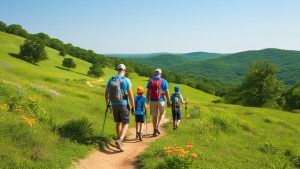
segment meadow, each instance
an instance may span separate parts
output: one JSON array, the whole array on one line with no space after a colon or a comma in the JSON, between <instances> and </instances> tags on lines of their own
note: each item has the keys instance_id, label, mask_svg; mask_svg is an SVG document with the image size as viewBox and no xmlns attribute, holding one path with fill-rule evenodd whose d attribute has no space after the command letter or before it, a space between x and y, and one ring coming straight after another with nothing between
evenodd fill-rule
<instances>
[{"instance_id":1,"label":"meadow","mask_svg":"<svg viewBox=\"0 0 300 169\"><path fill-rule=\"evenodd\" d=\"M104 68L105 76L99 79L88 77L86 74L91 64L80 59L72 58L77 65L75 69L68 71L61 67L61 63L64 57L60 56L59 52L50 48L46 48L49 59L34 65L14 57L19 51L19 45L23 43L24 39L20 37L0 32L0 111L1 115L0 122L0 157L1 161L0 168L70 168L72 162L84 157L94 148L98 149L101 143L100 133L105 107L103 95L107 79L116 73L113 69ZM218 103L218 97L203 92L181 84L182 95L188 99L188 120L182 122L179 130L173 131L171 124L166 124L168 134L155 142L143 153L139 156L140 164L145 168L165 168L166 161L160 156L164 146L178 146L185 147L188 142L194 145L192 149L197 156L190 168L300 168L300 152L300 114L277 110L230 105ZM61 136L58 129L69 122L81 118L89 119L93 129L90 142L82 143ZM134 90L139 86L145 86L149 79L133 73L128 76L132 81ZM114 137L114 126L111 113L109 113L105 130L105 137L109 140ZM176 84L170 83L171 91ZM170 119L170 108L166 113ZM100 141L94 141L92 138L100 138Z\"/></svg>"}]
</instances>

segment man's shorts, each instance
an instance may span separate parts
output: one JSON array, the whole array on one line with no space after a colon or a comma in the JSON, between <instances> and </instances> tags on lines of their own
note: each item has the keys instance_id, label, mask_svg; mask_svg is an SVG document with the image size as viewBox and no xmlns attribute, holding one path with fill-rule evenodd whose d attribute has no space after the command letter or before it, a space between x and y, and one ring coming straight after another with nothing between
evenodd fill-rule
<instances>
[{"instance_id":1,"label":"man's shorts","mask_svg":"<svg viewBox=\"0 0 300 169\"><path fill-rule=\"evenodd\" d=\"M173 121L177 120L181 120L181 113L180 109L178 110L174 111L176 110L172 110Z\"/></svg>"},{"instance_id":2,"label":"man's shorts","mask_svg":"<svg viewBox=\"0 0 300 169\"><path fill-rule=\"evenodd\" d=\"M141 122L139 123L144 123L145 122L145 118L144 114L142 115L135 115L135 122L137 123Z\"/></svg>"},{"instance_id":3,"label":"man's shorts","mask_svg":"<svg viewBox=\"0 0 300 169\"><path fill-rule=\"evenodd\" d=\"M160 115L163 115L164 114L166 110L165 109L165 102L154 102L150 101L150 111L153 117L156 117L158 114L159 111Z\"/></svg>"},{"instance_id":4,"label":"man's shorts","mask_svg":"<svg viewBox=\"0 0 300 169\"><path fill-rule=\"evenodd\" d=\"M129 114L130 114L128 109L127 106L128 105L112 105L113 111L114 121L118 123L128 124L129 122Z\"/></svg>"}]
</instances>

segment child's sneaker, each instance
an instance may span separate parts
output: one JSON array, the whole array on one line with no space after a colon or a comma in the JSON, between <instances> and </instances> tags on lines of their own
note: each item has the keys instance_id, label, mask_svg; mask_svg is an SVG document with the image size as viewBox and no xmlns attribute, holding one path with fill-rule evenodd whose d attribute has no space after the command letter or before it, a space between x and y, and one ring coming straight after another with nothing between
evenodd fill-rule
<instances>
[{"instance_id":1,"label":"child's sneaker","mask_svg":"<svg viewBox=\"0 0 300 169\"><path fill-rule=\"evenodd\" d=\"M138 136L140 141L142 141L142 133L140 132L139 131Z\"/></svg>"}]
</instances>

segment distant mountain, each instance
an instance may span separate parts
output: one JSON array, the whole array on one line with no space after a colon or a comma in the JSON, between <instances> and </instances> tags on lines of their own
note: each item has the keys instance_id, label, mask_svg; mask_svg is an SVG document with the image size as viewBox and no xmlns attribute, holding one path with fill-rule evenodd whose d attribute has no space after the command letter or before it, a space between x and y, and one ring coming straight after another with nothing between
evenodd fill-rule
<instances>
[{"instance_id":1,"label":"distant mountain","mask_svg":"<svg viewBox=\"0 0 300 169\"><path fill-rule=\"evenodd\" d=\"M189 63L194 61L193 59L179 55L171 54L162 54L160 55L144 58L135 57L129 58L127 59L147 66L153 67L157 67L167 69L169 69L176 65L180 65L185 63Z\"/></svg>"},{"instance_id":2,"label":"distant mountain","mask_svg":"<svg viewBox=\"0 0 300 169\"><path fill-rule=\"evenodd\" d=\"M105 54L103 55L111 57L126 58L144 58L156 56L163 54L166 54L164 53L147 53L143 54Z\"/></svg>"},{"instance_id":3,"label":"distant mountain","mask_svg":"<svg viewBox=\"0 0 300 169\"><path fill-rule=\"evenodd\" d=\"M217 58L227 55L225 54L214 53L202 52L193 52L189 53L181 54L183 56L196 60L200 61L201 60L205 60Z\"/></svg>"},{"instance_id":4,"label":"distant mountain","mask_svg":"<svg viewBox=\"0 0 300 169\"><path fill-rule=\"evenodd\" d=\"M177 66L170 67L171 70L193 75L198 76L203 76L211 79L220 80L226 82L239 82L244 76L248 69L250 63L260 60L268 60L275 64L279 66L279 71L278 78L282 80L287 84L292 85L299 81L300 81L300 51L285 50L268 48L268 49L241 52L227 55L215 59L211 59L203 61L199 61L187 63Z\"/></svg>"},{"instance_id":5,"label":"distant mountain","mask_svg":"<svg viewBox=\"0 0 300 169\"><path fill-rule=\"evenodd\" d=\"M224 56L224 54L213 53L201 52L194 52L190 53L178 53L174 54L168 53L160 53L146 54L142 54L122 55L114 55L120 57L126 58L134 62L135 62L149 66L156 67L165 68L163 69L168 69L184 64L192 63L196 61L201 61L205 60L212 59Z\"/></svg>"}]
</instances>

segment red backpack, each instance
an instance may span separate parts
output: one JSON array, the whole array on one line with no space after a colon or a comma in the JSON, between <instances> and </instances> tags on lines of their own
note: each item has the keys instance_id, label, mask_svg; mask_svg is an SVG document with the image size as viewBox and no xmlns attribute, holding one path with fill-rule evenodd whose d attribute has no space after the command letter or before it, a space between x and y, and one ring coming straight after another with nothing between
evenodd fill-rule
<instances>
[{"instance_id":1,"label":"red backpack","mask_svg":"<svg viewBox=\"0 0 300 169\"><path fill-rule=\"evenodd\" d=\"M153 80L153 78L150 82L150 98L152 99L156 99L158 100L161 96L162 95L160 90L161 88L162 78L158 80Z\"/></svg>"}]
</instances>

